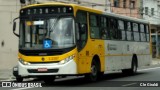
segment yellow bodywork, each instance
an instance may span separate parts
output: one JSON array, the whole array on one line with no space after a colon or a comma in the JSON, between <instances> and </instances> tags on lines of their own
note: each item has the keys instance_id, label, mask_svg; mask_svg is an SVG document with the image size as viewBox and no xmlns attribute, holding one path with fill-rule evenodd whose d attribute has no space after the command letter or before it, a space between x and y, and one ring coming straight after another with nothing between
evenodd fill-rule
<instances>
[{"instance_id":1,"label":"yellow bodywork","mask_svg":"<svg viewBox=\"0 0 160 90\"><path fill-rule=\"evenodd\" d=\"M101 68L101 71L104 71L104 62L105 64L104 59L105 55L103 54L105 54L104 47L104 40L99 40L91 39L90 36L89 15L89 13L87 13L88 30L88 35L87 35L88 37L87 42L84 48L78 53L79 57L77 64L78 62L78 74L90 73L91 71L91 64L94 56L97 55L99 56ZM76 17L76 12L79 10L91 12L99 14L102 14L102 12L98 10L87 8L86 7L73 5L74 10L74 14Z\"/></svg>"}]
</instances>

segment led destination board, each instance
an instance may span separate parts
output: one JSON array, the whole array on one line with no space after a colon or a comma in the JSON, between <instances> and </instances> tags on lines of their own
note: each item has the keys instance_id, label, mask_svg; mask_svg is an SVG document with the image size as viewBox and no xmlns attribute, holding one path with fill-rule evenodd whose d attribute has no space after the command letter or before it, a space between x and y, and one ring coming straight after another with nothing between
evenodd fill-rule
<instances>
[{"instance_id":1,"label":"led destination board","mask_svg":"<svg viewBox=\"0 0 160 90\"><path fill-rule=\"evenodd\" d=\"M42 7L35 6L37 7L28 8L20 10L20 15L23 16L30 15L34 15L49 14L72 14L73 12L73 8L70 6L42 6L44 7L40 6Z\"/></svg>"}]
</instances>

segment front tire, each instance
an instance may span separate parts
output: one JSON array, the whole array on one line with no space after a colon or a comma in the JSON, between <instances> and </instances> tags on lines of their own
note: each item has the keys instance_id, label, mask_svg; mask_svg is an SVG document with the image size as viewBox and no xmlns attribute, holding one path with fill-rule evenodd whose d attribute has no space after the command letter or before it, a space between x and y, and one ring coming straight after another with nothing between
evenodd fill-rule
<instances>
[{"instance_id":1,"label":"front tire","mask_svg":"<svg viewBox=\"0 0 160 90\"><path fill-rule=\"evenodd\" d=\"M97 81L99 69L98 71L98 65L95 60L93 60L91 66L91 73L85 75L85 78L90 81Z\"/></svg>"},{"instance_id":2,"label":"front tire","mask_svg":"<svg viewBox=\"0 0 160 90\"><path fill-rule=\"evenodd\" d=\"M50 84L48 85L53 84L54 80L55 80L55 76L51 76L53 77L50 76L48 77L44 77L42 78L45 83L46 84Z\"/></svg>"},{"instance_id":3,"label":"front tire","mask_svg":"<svg viewBox=\"0 0 160 90\"><path fill-rule=\"evenodd\" d=\"M18 82L22 82L23 81L23 77L16 77L16 81Z\"/></svg>"}]
</instances>

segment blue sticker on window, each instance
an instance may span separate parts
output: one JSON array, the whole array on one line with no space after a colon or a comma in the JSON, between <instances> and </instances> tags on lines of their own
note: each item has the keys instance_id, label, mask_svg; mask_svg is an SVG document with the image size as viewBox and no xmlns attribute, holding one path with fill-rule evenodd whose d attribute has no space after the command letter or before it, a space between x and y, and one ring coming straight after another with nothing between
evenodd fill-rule
<instances>
[{"instance_id":1,"label":"blue sticker on window","mask_svg":"<svg viewBox=\"0 0 160 90\"><path fill-rule=\"evenodd\" d=\"M52 41L50 40L43 40L43 48L47 49L50 48L51 48L52 44Z\"/></svg>"}]
</instances>

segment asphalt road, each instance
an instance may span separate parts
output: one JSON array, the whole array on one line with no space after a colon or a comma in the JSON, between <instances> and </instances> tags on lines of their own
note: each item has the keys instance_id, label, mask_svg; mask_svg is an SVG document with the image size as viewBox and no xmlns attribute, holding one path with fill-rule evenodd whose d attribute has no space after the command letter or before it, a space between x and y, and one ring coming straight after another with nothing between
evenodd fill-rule
<instances>
[{"instance_id":1,"label":"asphalt road","mask_svg":"<svg viewBox=\"0 0 160 90\"><path fill-rule=\"evenodd\" d=\"M82 77L70 77L63 79L58 79L51 85L47 85L41 81L37 80L31 81L27 81L23 83L41 83L43 87L41 88L4 88L0 88L0 90L140 90L138 89L145 90L160 90L160 65L158 66L153 66L142 68L139 69L137 74L133 76L131 76L125 75L120 72L110 72L105 74L102 80L95 82L88 82Z\"/></svg>"}]
</instances>

